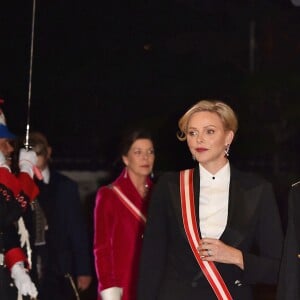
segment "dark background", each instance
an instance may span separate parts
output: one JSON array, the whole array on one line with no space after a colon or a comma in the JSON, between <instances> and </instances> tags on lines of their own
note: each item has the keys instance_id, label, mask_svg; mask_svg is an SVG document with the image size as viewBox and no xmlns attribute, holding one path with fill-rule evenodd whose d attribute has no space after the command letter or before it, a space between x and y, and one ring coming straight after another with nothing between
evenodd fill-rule
<instances>
[{"instance_id":1,"label":"dark background","mask_svg":"<svg viewBox=\"0 0 300 300\"><path fill-rule=\"evenodd\" d=\"M300 27L299 14L300 9L287 0L236 1L214 0L199 1L191 0L85 1L37 1L36 6L30 117L31 128L45 132L54 148L54 159L60 168L93 169L107 166L115 156L116 146L123 128L133 124L142 124L150 128L157 137L157 169L183 168L191 161L184 145L176 141L177 119L190 105L203 98L220 98L233 106L239 115L240 129L230 158L247 169L252 164L263 164L263 171L277 173L283 168L291 173L296 166L294 159L298 160L299 114L300 48L299 31ZM18 134L24 134L27 117L32 9L32 1L21 1L12 0L0 6L1 15L0 94L6 101L4 107L10 128ZM254 27L255 48L253 53L249 48L251 23ZM250 67L250 52L254 59Z\"/></svg>"},{"instance_id":2,"label":"dark background","mask_svg":"<svg viewBox=\"0 0 300 300\"><path fill-rule=\"evenodd\" d=\"M112 168L121 134L127 126L142 125L151 129L156 141L157 158L155 167L158 171L190 167L192 162L185 143L180 143L176 137L178 119L186 109L200 99L217 98L226 101L237 111L240 127L231 150L230 160L240 168L260 172L273 181L281 203L286 204L286 190L299 177L300 111L300 7L295 6L289 0L247 0L243 1L227 0L157 0L107 1L54 0L36 2L30 115L30 129L44 131L53 147L53 162L61 170L95 170ZM21 1L11 0L0 4L0 96L5 99L4 109L9 127L18 135L25 135L28 112L29 68L33 1Z\"/></svg>"},{"instance_id":3,"label":"dark background","mask_svg":"<svg viewBox=\"0 0 300 300\"><path fill-rule=\"evenodd\" d=\"M156 140L156 171L188 168L192 163L187 147L176 139L177 121L186 109L200 99L217 98L226 101L237 111L240 127L231 149L230 160L241 169L259 172L272 181L277 195L284 226L286 222L286 210L287 192L292 182L299 180L300 110L300 9L287 0L245 0L241 1L209 0L136 0L128 1L62 0L37 1L36 6L30 117L30 128L45 132L54 149L52 162L61 170L89 170L110 169L113 165L120 136L124 128L134 125L142 125L151 129ZM4 109L9 127L18 135L25 135L28 110L28 95L32 10L32 1L22 1L10 0L0 4L0 96L5 99ZM262 287L259 292L264 300L270 296L269 290Z\"/></svg>"},{"instance_id":4,"label":"dark background","mask_svg":"<svg viewBox=\"0 0 300 300\"><path fill-rule=\"evenodd\" d=\"M298 179L299 157L299 123L300 103L299 98L300 68L300 9L287 0L234 1L216 0L197 1L193 0L162 0L103 1L55 0L51 1L36 1L30 118L31 130L42 130L48 137L54 149L53 158L59 168L66 169L93 170L101 168L109 168L117 155L116 150L122 130L130 125L141 124L151 129L156 138L157 157L156 169L160 170L185 168L192 163L185 145L176 139L177 120L190 105L203 98L219 98L229 103L238 113L240 125L236 140L232 147L230 159L241 168L254 170L263 173L284 187ZM21 1L12 0L0 5L1 18L0 93L6 102L4 107L9 127L20 136L25 133L28 109L29 71L32 15L32 1ZM255 48L250 47L251 40Z\"/></svg>"}]
</instances>

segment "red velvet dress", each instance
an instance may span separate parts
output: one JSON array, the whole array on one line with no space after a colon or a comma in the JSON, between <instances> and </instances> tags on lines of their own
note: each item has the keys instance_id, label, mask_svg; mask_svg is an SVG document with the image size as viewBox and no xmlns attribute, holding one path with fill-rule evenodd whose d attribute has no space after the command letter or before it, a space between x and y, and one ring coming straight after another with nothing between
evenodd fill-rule
<instances>
[{"instance_id":1,"label":"red velvet dress","mask_svg":"<svg viewBox=\"0 0 300 300\"><path fill-rule=\"evenodd\" d=\"M99 286L98 288L99 292L110 287L119 287L123 288L123 293L122 300L136 300L136 290L139 261L143 238L143 234L145 225L143 222L137 220L125 205L121 201L119 197L109 186L104 186L99 189L97 193L94 214L94 248L95 264ZM143 199L133 185L128 176L124 177L124 170L113 184L118 186L131 202L146 216L149 194L147 199ZM152 184L149 178L148 181L150 189Z\"/></svg>"}]
</instances>

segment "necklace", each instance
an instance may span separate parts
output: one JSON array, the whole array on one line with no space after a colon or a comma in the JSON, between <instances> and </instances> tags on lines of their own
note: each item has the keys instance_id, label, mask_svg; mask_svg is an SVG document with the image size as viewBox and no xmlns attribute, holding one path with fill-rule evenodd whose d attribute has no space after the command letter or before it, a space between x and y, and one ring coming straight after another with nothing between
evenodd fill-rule
<instances>
[{"instance_id":1,"label":"necklace","mask_svg":"<svg viewBox=\"0 0 300 300\"><path fill-rule=\"evenodd\" d=\"M138 189L139 193L142 197L143 198L145 198L147 195L149 190L149 186L147 183L145 184L141 187Z\"/></svg>"}]
</instances>

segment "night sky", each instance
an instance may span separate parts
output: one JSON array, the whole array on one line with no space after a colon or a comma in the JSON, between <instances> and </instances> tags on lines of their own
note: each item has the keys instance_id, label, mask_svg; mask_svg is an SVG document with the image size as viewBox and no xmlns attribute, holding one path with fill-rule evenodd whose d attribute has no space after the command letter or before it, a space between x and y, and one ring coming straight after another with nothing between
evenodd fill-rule
<instances>
[{"instance_id":1,"label":"night sky","mask_svg":"<svg viewBox=\"0 0 300 300\"><path fill-rule=\"evenodd\" d=\"M256 49L256 65L263 66L286 65L283 57L299 57L299 42L293 38L299 38L299 8L294 7L290 1L225 1L218 0L196 1L192 0L146 1L81 1L42 1L36 0L36 11L31 104L30 117L32 130L40 130L47 134L53 147L55 160L84 168L106 164L114 158L120 134L125 127L136 124L151 128L158 141L158 149L163 153L178 151L178 156L164 156L161 160L162 165L168 166L179 159L185 148L176 140L177 120L182 113L199 98L221 98L237 109L244 107L240 100L243 79L249 75L249 23L256 20L256 38L260 48ZM0 94L5 100L4 110L10 128L19 135L25 134L27 112L32 6L32 2L12 0L0 5L1 23ZM272 55L269 54L269 33L281 29L286 48L275 40ZM283 14L286 21L279 21Z\"/></svg>"}]
</instances>

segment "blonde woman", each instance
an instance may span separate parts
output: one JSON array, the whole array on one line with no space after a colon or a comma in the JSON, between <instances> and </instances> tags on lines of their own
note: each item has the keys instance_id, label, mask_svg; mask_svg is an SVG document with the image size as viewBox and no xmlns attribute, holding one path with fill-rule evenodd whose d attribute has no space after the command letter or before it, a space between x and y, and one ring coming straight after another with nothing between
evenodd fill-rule
<instances>
[{"instance_id":1,"label":"blonde woman","mask_svg":"<svg viewBox=\"0 0 300 300\"><path fill-rule=\"evenodd\" d=\"M238 127L237 117L231 107L220 101L201 100L187 110L179 121L180 130L178 137L180 141L186 141L191 157L195 162L195 168L162 175L154 187L151 199L141 258L138 296L139 300L158 300L240 299L244 300L253 299L252 286L257 283L276 283L282 246L282 233L279 215L271 184L257 175L242 172L235 169L228 159L229 151Z\"/></svg>"}]
</instances>

